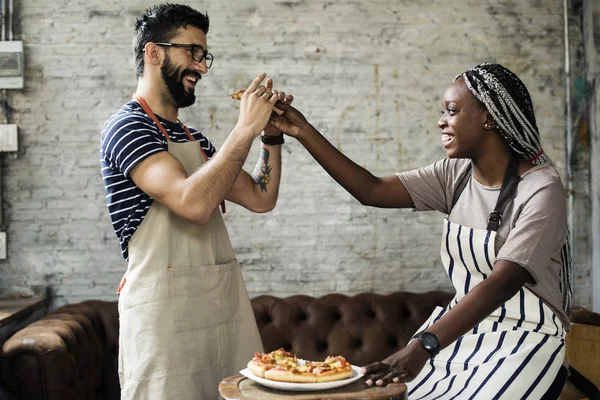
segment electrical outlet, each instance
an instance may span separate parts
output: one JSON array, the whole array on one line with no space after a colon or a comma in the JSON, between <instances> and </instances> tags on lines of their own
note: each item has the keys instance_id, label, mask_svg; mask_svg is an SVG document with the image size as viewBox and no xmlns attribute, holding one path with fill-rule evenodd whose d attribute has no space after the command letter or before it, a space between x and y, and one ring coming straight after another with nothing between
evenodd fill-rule
<instances>
[{"instance_id":1,"label":"electrical outlet","mask_svg":"<svg viewBox=\"0 0 600 400\"><path fill-rule=\"evenodd\" d=\"M5 231L1 231L0 234L0 260L6 260L7 258L7 234Z\"/></svg>"},{"instance_id":2,"label":"electrical outlet","mask_svg":"<svg viewBox=\"0 0 600 400\"><path fill-rule=\"evenodd\" d=\"M14 152L18 151L18 132L16 124L0 124L0 152Z\"/></svg>"}]
</instances>

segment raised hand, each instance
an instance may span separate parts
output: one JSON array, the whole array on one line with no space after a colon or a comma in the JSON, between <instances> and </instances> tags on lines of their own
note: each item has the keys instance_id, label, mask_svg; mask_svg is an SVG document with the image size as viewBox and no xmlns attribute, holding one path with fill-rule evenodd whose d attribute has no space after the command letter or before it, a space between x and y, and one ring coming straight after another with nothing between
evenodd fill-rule
<instances>
[{"instance_id":1,"label":"raised hand","mask_svg":"<svg viewBox=\"0 0 600 400\"><path fill-rule=\"evenodd\" d=\"M279 100L279 95L274 95L271 90L267 90L266 86L261 85L266 76L266 73L261 73L253 80L244 93L241 98L240 111L237 126L250 132L255 137L259 135L266 126L273 111L275 103ZM267 82L272 90L272 81L269 78Z\"/></svg>"},{"instance_id":2,"label":"raised hand","mask_svg":"<svg viewBox=\"0 0 600 400\"><path fill-rule=\"evenodd\" d=\"M422 348L418 340L412 340L406 347L390 356L381 362L372 363L362 368L365 375L365 383L369 386L375 385L380 386L385 386L390 383L408 382L414 379L419 373L429 358L429 354Z\"/></svg>"},{"instance_id":3,"label":"raised hand","mask_svg":"<svg viewBox=\"0 0 600 400\"><path fill-rule=\"evenodd\" d=\"M278 102L282 103L291 104L293 101L293 95L287 95L283 92L279 92L275 90L271 92L278 97ZM264 134L267 136L278 136L282 134L282 131L276 128L269 122L264 129ZM266 89L268 90L272 89L272 80L269 78L266 83ZM276 105L275 110L277 114L277 107Z\"/></svg>"},{"instance_id":4,"label":"raised hand","mask_svg":"<svg viewBox=\"0 0 600 400\"><path fill-rule=\"evenodd\" d=\"M276 104L277 108L284 112L280 115L274 114L269 122L269 124L286 134L293 137L298 137L301 133L303 129L307 128L309 124L303 114L289 104L289 102L281 102L281 101Z\"/></svg>"}]
</instances>

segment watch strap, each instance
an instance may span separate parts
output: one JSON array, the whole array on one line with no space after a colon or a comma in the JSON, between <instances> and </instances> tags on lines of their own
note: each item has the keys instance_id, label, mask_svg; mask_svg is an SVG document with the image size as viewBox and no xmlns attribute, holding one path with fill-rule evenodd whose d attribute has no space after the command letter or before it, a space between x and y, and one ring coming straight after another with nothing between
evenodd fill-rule
<instances>
[{"instance_id":1,"label":"watch strap","mask_svg":"<svg viewBox=\"0 0 600 400\"><path fill-rule=\"evenodd\" d=\"M261 135L261 142L268 145L280 145L284 143L284 135L282 134L278 136L275 136Z\"/></svg>"}]
</instances>

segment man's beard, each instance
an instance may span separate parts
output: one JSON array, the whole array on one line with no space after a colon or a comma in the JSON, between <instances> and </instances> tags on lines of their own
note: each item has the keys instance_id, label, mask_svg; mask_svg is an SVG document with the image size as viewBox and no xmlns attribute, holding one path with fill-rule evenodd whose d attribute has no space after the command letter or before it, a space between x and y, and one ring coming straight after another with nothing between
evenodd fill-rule
<instances>
[{"instance_id":1,"label":"man's beard","mask_svg":"<svg viewBox=\"0 0 600 400\"><path fill-rule=\"evenodd\" d=\"M170 58L166 57L163 65L161 68L161 74L164 81L173 100L178 108L182 108L190 106L194 103L196 98L194 92L194 88L190 91L186 91L183 81L183 77L189 75L195 76L199 81L202 76L195 71L190 69L180 72L181 69L176 67L175 65L171 63Z\"/></svg>"}]
</instances>

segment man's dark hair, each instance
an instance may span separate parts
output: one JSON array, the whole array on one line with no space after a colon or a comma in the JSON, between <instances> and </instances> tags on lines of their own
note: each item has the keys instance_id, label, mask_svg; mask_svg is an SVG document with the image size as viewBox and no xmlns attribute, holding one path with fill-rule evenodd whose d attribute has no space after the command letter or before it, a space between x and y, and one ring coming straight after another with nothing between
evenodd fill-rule
<instances>
[{"instance_id":1,"label":"man's dark hair","mask_svg":"<svg viewBox=\"0 0 600 400\"><path fill-rule=\"evenodd\" d=\"M186 5L166 3L153 6L147 9L145 13L136 20L134 32L133 45L135 72L138 78L143 75L144 63L144 49L146 44L150 42L158 43L163 42L169 42L176 34L179 28L185 28L189 25L197 28L207 34L209 27L209 19L207 14L203 14Z\"/></svg>"}]
</instances>

